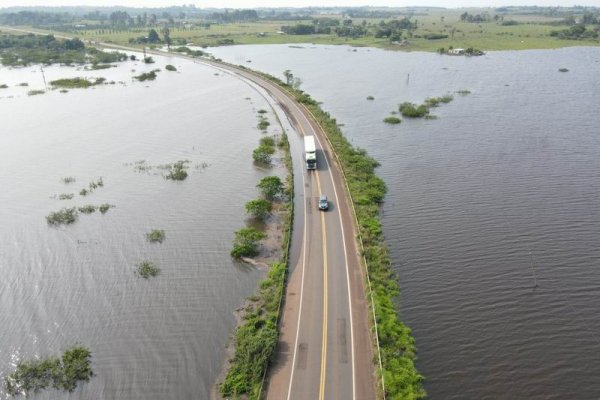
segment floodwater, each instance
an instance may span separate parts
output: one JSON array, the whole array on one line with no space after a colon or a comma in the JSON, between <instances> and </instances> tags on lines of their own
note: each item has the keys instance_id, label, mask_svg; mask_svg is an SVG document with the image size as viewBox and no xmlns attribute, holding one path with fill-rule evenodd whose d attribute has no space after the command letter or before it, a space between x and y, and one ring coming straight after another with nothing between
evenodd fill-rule
<instances>
[{"instance_id":1,"label":"floodwater","mask_svg":"<svg viewBox=\"0 0 600 400\"><path fill-rule=\"evenodd\" d=\"M231 75L185 60L156 57L156 64L146 65L129 61L109 70L85 71L70 67L44 67L45 81L74 76L104 77L116 84L29 96L27 91L45 88L40 66L15 69L0 67L0 83L10 87L0 90L0 333L0 376L12 372L18 360L57 355L73 344L83 344L91 350L94 377L70 394L49 390L32 397L36 399L207 399L226 358L225 349L235 323L235 311L254 290L264 271L234 263L229 255L234 232L245 225L244 203L258 196L255 186L263 176L282 173L282 169L257 169L252 162L252 151L258 144L257 109L267 108L271 135L278 131L273 114L260 92ZM44 216L63 207L104 204L115 205L105 214L80 215L77 222L69 226L49 227ZM159 169L137 172L134 163L143 159L147 167L189 159L189 177L182 183L164 179ZM143 260L154 261L162 270L158 277L146 280L134 275L135 264ZM148 243L144 235L153 229L164 229L167 239L161 244ZM160 67L156 81L136 82L130 77ZM105 184L83 198L77 193L101 176ZM58 200L60 193L74 193L73 200ZM179 72L164 71L167 62L175 65ZM71 176L77 180L66 185L61 178ZM0 398L7 398L1 389Z\"/></svg>"},{"instance_id":2,"label":"floodwater","mask_svg":"<svg viewBox=\"0 0 600 400\"><path fill-rule=\"evenodd\" d=\"M286 68L303 81L302 87L336 118L347 138L382 162L378 172L389 188L382 214L385 235L401 285L400 310L403 320L412 328L419 351L417 365L426 378L425 386L431 399L600 399L600 164L600 48L571 48L558 50L495 52L473 58L306 44L301 46L239 46L210 49L215 56L282 77ZM472 91L467 97L454 94L454 100L433 110L437 120L405 120L398 126L388 126L381 121L403 101L418 102L460 90Z\"/></svg>"}]
</instances>

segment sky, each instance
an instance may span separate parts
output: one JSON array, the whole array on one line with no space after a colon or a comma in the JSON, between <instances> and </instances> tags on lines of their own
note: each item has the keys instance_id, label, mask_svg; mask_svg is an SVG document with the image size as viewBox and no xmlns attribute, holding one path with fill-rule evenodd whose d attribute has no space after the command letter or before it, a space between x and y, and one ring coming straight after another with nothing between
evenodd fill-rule
<instances>
[{"instance_id":1,"label":"sky","mask_svg":"<svg viewBox=\"0 0 600 400\"><path fill-rule=\"evenodd\" d=\"M0 8L14 6L73 6L77 5L96 6L108 6L117 5L133 7L161 7L188 4L193 4L199 8L245 8L268 7L296 7L319 6L366 6L364 5L397 7L412 6L434 6L451 8L462 7L494 7L510 5L567 6L579 5L600 7L600 0L0 0Z\"/></svg>"}]
</instances>

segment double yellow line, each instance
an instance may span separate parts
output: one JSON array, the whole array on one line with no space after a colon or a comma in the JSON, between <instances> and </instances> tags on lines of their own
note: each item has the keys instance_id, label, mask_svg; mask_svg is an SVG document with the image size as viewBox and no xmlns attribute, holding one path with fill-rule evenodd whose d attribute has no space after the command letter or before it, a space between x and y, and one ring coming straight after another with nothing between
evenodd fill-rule
<instances>
[{"instance_id":1,"label":"double yellow line","mask_svg":"<svg viewBox=\"0 0 600 400\"><path fill-rule=\"evenodd\" d=\"M323 303L323 320L321 365L320 378L320 383L319 400L325 400L325 395L326 368L327 366L327 341L328 319L328 282L327 277L328 273L327 254L327 244L325 224L324 213L320 213L322 234L323 256L323 283L324 287L323 296L324 296ZM319 195L322 193L320 182L318 175L315 170L315 174Z\"/></svg>"}]
</instances>

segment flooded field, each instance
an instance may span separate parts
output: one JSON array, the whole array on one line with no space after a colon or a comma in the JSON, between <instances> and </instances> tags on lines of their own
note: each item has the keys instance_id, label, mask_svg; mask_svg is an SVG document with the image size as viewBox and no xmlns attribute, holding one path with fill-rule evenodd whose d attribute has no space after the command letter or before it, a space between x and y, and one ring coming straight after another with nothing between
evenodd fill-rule
<instances>
[{"instance_id":1,"label":"flooded field","mask_svg":"<svg viewBox=\"0 0 600 400\"><path fill-rule=\"evenodd\" d=\"M262 134L257 128L257 110L266 108L270 134L280 132L267 102L253 87L218 70L180 59L155 57L155 65L129 61L107 70L88 71L74 67L45 66L43 76L39 65L16 69L0 68L0 82L9 87L0 91L0 222L0 272L0 376L11 372L18 360L59 354L70 345L81 344L91 349L94 377L71 394L48 390L32 397L36 399L176 399L207 398L225 359L225 348L235 323L234 312L253 291L265 271L232 262L229 253L234 232L245 225L244 203L256 197L256 182L275 171L254 167L251 154ZM45 90L44 82L70 77L106 78L106 84L62 93L55 89L33 97L26 94L32 90ZM104 213L81 214L72 225L49 226L45 216L64 207L114 205ZM158 166L186 159L188 178L182 181L167 180ZM136 264L147 259L161 268L159 276L147 280L134 275ZM131 77L160 68L155 81L138 82ZM165 230L163 243L151 243L145 236L154 229ZM90 190L89 184L101 178L103 185ZM178 72L164 71L165 64L176 65ZM74 182L64 183L66 177L74 177Z\"/></svg>"}]
</instances>

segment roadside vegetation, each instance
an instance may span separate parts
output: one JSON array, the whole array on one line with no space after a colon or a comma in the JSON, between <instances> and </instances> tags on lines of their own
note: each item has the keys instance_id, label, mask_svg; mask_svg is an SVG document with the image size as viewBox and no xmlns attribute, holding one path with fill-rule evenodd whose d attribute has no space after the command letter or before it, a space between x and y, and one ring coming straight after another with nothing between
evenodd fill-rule
<instances>
[{"instance_id":1,"label":"roadside vegetation","mask_svg":"<svg viewBox=\"0 0 600 400\"><path fill-rule=\"evenodd\" d=\"M72 392L80 381L88 382L93 375L91 364L91 354L90 350L82 346L74 346L64 351L61 358L54 356L41 359L37 359L26 361L21 361L17 364L15 372L4 377L4 385L6 392L11 396L15 396L21 394L28 396L44 389L51 388Z\"/></svg>"},{"instance_id":2,"label":"roadside vegetation","mask_svg":"<svg viewBox=\"0 0 600 400\"><path fill-rule=\"evenodd\" d=\"M261 195L261 202L256 201L256 204L270 204L273 208L276 203L283 219L281 228L282 232L281 246L283 251L279 262L272 263L266 278L260 282L258 293L248 299L248 303L242 314L242 321L236 330L233 337L234 355L230 360L225 378L219 385L220 394L225 398L247 398L253 400L260 400L264 374L274 355L279 334L278 325L282 298L284 294L293 216L293 180L291 158L289 151L289 143L286 135L282 134L277 146L284 152L284 162L288 172L285 185L278 176L266 176L256 185ZM261 231L251 231L255 238L263 236ZM234 241L234 249L242 243Z\"/></svg>"},{"instance_id":3,"label":"roadside vegetation","mask_svg":"<svg viewBox=\"0 0 600 400\"><path fill-rule=\"evenodd\" d=\"M348 187L349 193L354 203L362 247L372 291L372 304L375 310L385 386L386 398L411 399L424 398L426 394L423 385L423 377L415 368L416 349L415 342L410 330L399 318L397 310L399 287L383 236L379 213L387 189L385 183L374 173L378 163L363 150L353 147L343 135L335 119L320 108L318 103L307 94L268 74L256 73L278 84L285 89L308 109L325 132L341 164Z\"/></svg>"}]
</instances>

